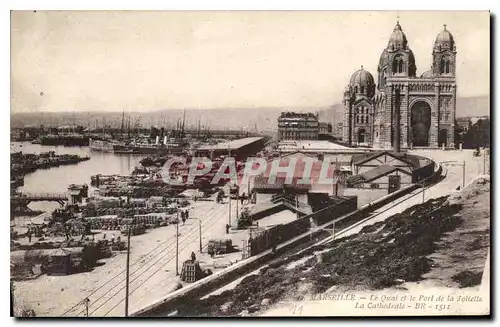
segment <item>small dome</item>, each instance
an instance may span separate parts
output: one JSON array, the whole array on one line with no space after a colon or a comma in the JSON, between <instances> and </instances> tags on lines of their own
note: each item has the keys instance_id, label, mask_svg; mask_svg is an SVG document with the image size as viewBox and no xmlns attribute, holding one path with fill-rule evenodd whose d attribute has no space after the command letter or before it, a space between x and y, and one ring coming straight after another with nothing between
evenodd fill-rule
<instances>
[{"instance_id":1,"label":"small dome","mask_svg":"<svg viewBox=\"0 0 500 327\"><path fill-rule=\"evenodd\" d=\"M372 75L368 71L363 69L363 66L360 67L362 68L353 73L350 80L350 84L351 86L358 85L367 86L365 85L370 85L374 84L374 79Z\"/></svg>"},{"instance_id":2,"label":"small dome","mask_svg":"<svg viewBox=\"0 0 500 327\"><path fill-rule=\"evenodd\" d=\"M396 49L405 49L407 45L407 40L406 36L402 30L401 26L398 21L390 37L388 45L389 47L393 46L395 50Z\"/></svg>"},{"instance_id":3,"label":"small dome","mask_svg":"<svg viewBox=\"0 0 500 327\"><path fill-rule=\"evenodd\" d=\"M387 49L384 49L381 55L380 56L378 68L379 73L384 67L386 67L388 63Z\"/></svg>"},{"instance_id":4,"label":"small dome","mask_svg":"<svg viewBox=\"0 0 500 327\"><path fill-rule=\"evenodd\" d=\"M453 49L455 44L454 43L454 39L451 33L446 29L446 25L444 25L444 28L438 35L435 42L435 47L440 47L441 49L446 48Z\"/></svg>"},{"instance_id":5,"label":"small dome","mask_svg":"<svg viewBox=\"0 0 500 327\"><path fill-rule=\"evenodd\" d=\"M425 72L419 77L424 78L432 78L433 76L433 71L431 70L429 70Z\"/></svg>"}]
</instances>

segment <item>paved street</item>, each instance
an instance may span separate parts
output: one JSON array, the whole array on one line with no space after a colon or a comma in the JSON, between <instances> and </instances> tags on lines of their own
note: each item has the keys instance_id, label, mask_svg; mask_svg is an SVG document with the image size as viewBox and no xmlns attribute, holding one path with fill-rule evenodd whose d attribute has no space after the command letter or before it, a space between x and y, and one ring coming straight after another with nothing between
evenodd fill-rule
<instances>
[{"instance_id":1,"label":"paved street","mask_svg":"<svg viewBox=\"0 0 500 327\"><path fill-rule=\"evenodd\" d=\"M96 268L91 272L65 276L50 276L44 275L34 280L16 283L16 293L18 298L30 299L29 305L36 308L39 315L60 315L74 306L79 299L83 300L90 293L97 289L95 293L89 295L89 316L123 316L124 310L126 252L115 254L112 258L103 260L105 264ZM151 230L145 234L131 237L130 300L129 313L167 295L178 282L178 278L175 274L176 256L175 224ZM199 222L197 218L201 219L202 225L202 240L205 247L209 239L216 238L225 238L225 226L228 221L228 202L219 205L215 201L205 202L199 201L191 205L190 218L184 226L181 222L179 229L179 273L182 267L182 262L190 258L191 252L195 252L199 258ZM66 314L68 316L85 315L85 306L82 303ZM216 261L234 261L241 258L241 251L221 258ZM236 212L236 201L233 199L231 208L233 222Z\"/></svg>"}]
</instances>

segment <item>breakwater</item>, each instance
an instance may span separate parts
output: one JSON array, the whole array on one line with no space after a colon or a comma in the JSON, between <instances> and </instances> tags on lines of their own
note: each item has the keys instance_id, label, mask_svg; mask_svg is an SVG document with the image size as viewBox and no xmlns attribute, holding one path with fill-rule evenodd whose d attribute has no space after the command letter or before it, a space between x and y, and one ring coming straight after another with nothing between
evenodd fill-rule
<instances>
[{"instance_id":1,"label":"breakwater","mask_svg":"<svg viewBox=\"0 0 500 327\"><path fill-rule=\"evenodd\" d=\"M34 172L39 169L44 169L66 165L76 164L90 159L89 157L81 157L77 155L63 154L65 155L56 155L54 151L48 151L50 152L37 154L23 154L22 152L12 153L11 156L11 176L22 176Z\"/></svg>"}]
</instances>

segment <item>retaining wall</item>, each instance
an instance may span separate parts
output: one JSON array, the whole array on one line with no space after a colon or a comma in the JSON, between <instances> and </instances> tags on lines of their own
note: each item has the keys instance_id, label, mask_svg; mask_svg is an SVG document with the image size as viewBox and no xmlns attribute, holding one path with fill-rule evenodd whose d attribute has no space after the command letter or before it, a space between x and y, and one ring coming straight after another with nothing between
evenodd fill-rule
<instances>
[{"instance_id":1,"label":"retaining wall","mask_svg":"<svg viewBox=\"0 0 500 327\"><path fill-rule=\"evenodd\" d=\"M382 207L395 200L418 189L421 185L413 184L376 200L353 212L344 215L335 219L330 220L314 230L310 230L285 242L277 247L275 253L271 250L267 250L259 254L238 262L227 268L190 285L169 294L162 300L131 314L130 316L137 317L159 317L166 316L177 308L184 305L190 301L200 298L246 274L254 270L268 261L280 255L302 243L307 242L311 237L320 233L326 228L330 227L335 223L335 230L340 231L360 221L368 216L372 211ZM434 169L433 174L426 179L426 183L432 183L437 181L441 175L442 167L434 164ZM303 218L312 216L318 218L319 222L328 219L326 215L320 213L321 210Z\"/></svg>"}]
</instances>

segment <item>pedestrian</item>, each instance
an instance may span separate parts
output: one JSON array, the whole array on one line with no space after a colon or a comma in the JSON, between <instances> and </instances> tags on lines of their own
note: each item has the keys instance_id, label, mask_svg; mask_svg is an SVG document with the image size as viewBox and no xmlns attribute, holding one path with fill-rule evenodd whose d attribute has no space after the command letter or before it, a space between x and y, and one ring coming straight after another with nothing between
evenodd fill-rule
<instances>
[{"instance_id":1,"label":"pedestrian","mask_svg":"<svg viewBox=\"0 0 500 327\"><path fill-rule=\"evenodd\" d=\"M115 241L115 234L112 234L112 238L111 241L113 245Z\"/></svg>"},{"instance_id":2,"label":"pedestrian","mask_svg":"<svg viewBox=\"0 0 500 327\"><path fill-rule=\"evenodd\" d=\"M196 261L196 257L194 252L191 252L191 259L193 263Z\"/></svg>"},{"instance_id":3,"label":"pedestrian","mask_svg":"<svg viewBox=\"0 0 500 327\"><path fill-rule=\"evenodd\" d=\"M27 235L28 237L29 243L31 243L32 233L31 229L29 227L28 229Z\"/></svg>"},{"instance_id":4,"label":"pedestrian","mask_svg":"<svg viewBox=\"0 0 500 327\"><path fill-rule=\"evenodd\" d=\"M226 234L229 234L229 230L230 226L229 224L226 224L225 228L226 226Z\"/></svg>"},{"instance_id":5,"label":"pedestrian","mask_svg":"<svg viewBox=\"0 0 500 327\"><path fill-rule=\"evenodd\" d=\"M189 219L189 210L186 210L186 220Z\"/></svg>"}]
</instances>

